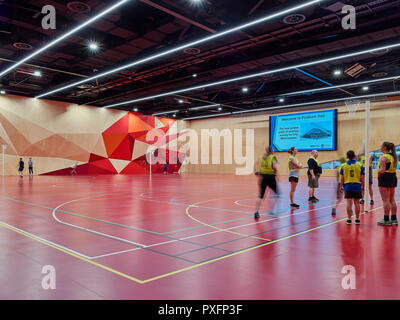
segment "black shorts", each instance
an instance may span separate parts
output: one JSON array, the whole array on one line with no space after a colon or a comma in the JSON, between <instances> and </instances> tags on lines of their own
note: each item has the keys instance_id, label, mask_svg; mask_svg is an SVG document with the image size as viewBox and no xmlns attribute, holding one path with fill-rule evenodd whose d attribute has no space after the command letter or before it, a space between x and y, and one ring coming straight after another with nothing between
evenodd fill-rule
<instances>
[{"instance_id":1,"label":"black shorts","mask_svg":"<svg viewBox=\"0 0 400 320\"><path fill-rule=\"evenodd\" d=\"M19 167L18 171L21 172L24 170L24 167Z\"/></svg>"},{"instance_id":2,"label":"black shorts","mask_svg":"<svg viewBox=\"0 0 400 320\"><path fill-rule=\"evenodd\" d=\"M345 191L345 199L362 199L362 192Z\"/></svg>"},{"instance_id":3,"label":"black shorts","mask_svg":"<svg viewBox=\"0 0 400 320\"><path fill-rule=\"evenodd\" d=\"M290 178L289 176L289 182L293 182L298 183L299 179L300 178L296 177L291 176Z\"/></svg>"},{"instance_id":4,"label":"black shorts","mask_svg":"<svg viewBox=\"0 0 400 320\"><path fill-rule=\"evenodd\" d=\"M276 176L274 175L265 174L261 174L260 181L260 193L259 197L260 199L264 198L265 192L267 187L268 187L277 194L277 189Z\"/></svg>"},{"instance_id":5,"label":"black shorts","mask_svg":"<svg viewBox=\"0 0 400 320\"><path fill-rule=\"evenodd\" d=\"M389 173L385 172L383 175L378 177L378 186L381 187L393 188L397 187L397 178L396 173Z\"/></svg>"}]
</instances>

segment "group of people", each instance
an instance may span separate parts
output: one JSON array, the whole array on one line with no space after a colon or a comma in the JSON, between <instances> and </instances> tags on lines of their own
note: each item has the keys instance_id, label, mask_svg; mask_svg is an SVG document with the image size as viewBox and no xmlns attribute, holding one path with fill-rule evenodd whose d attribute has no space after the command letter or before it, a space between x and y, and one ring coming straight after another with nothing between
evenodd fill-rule
<instances>
[{"instance_id":1,"label":"group of people","mask_svg":"<svg viewBox=\"0 0 400 320\"><path fill-rule=\"evenodd\" d=\"M346 224L352 224L353 206L354 204L355 224L360 225L360 207L364 202L364 197L365 155L362 153L358 155L352 150L348 150L345 157L340 158L340 164L337 168L337 196L332 211L332 215L336 216L336 208L343 198L343 195L346 200L347 219ZM395 145L390 142L383 142L380 148L382 155L379 160L378 169L378 184L381 197L383 202L384 214L384 219L378 222L378 225L387 226L398 225L397 214L397 207L395 199L395 189L397 185L396 169L399 160L396 151ZM259 219L259 210L263 199L268 188L277 195L279 194L277 183L278 162L271 147L267 147L266 152L258 161L256 165L257 170L256 175L260 176L259 181L260 192L256 204L254 218ZM319 201L315 195L315 191L319 186L319 179L322 173L322 169L318 157L318 151L313 149L307 162L307 172L309 192L308 203L313 204ZM290 191L289 195L290 201L290 208L295 209L301 207L294 202L294 196L300 177L300 171L303 167L296 156L298 152L297 147L293 147L288 150L290 155L288 161ZM373 195L372 160L372 156L369 157L369 186L370 204L374 205ZM274 208L277 200L277 196L270 200L272 209Z\"/></svg>"},{"instance_id":2,"label":"group of people","mask_svg":"<svg viewBox=\"0 0 400 320\"><path fill-rule=\"evenodd\" d=\"M23 158L20 158L18 165L18 172L21 178L22 177L23 177L24 168L25 166L25 161L24 163ZM32 158L29 158L28 163L29 172L29 176L33 176L33 162Z\"/></svg>"}]
</instances>

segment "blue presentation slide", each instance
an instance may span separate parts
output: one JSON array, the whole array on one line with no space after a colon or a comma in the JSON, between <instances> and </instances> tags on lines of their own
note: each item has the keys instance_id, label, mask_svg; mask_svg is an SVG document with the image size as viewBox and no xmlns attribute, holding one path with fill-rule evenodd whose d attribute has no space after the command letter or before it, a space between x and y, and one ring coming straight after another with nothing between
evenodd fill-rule
<instances>
[{"instance_id":1,"label":"blue presentation slide","mask_svg":"<svg viewBox=\"0 0 400 320\"><path fill-rule=\"evenodd\" d=\"M283 115L270 116L270 143L274 151L287 151L290 147L295 147L300 151L309 151L314 149L319 150L336 150L336 109L321 111Z\"/></svg>"}]
</instances>

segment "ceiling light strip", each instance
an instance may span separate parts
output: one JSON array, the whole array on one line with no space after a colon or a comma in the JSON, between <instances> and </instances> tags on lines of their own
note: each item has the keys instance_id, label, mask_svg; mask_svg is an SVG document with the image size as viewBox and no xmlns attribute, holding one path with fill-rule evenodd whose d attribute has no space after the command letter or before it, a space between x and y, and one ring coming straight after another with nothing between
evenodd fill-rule
<instances>
[{"instance_id":1,"label":"ceiling light strip","mask_svg":"<svg viewBox=\"0 0 400 320\"><path fill-rule=\"evenodd\" d=\"M104 107L109 108L123 105L131 103L134 103L167 96L180 93L197 90L219 85L248 79L262 76L270 74L277 73L294 69L323 63L347 58L354 56L370 53L371 51L387 49L388 48L392 48L400 46L400 42L393 44L384 46L355 52L341 55L334 57L322 59L310 62L303 63L298 65L294 65L290 66L262 72L248 75L240 77L228 79L210 83L203 84L196 86L188 88L180 89L160 94L131 100L113 104Z\"/></svg>"},{"instance_id":2,"label":"ceiling light strip","mask_svg":"<svg viewBox=\"0 0 400 320\"><path fill-rule=\"evenodd\" d=\"M385 93L365 95L348 98L342 98L336 99L326 100L311 102L300 103L287 105L272 107L253 109L232 112L219 115L220 114L216 114L201 116L185 118L181 120L191 120L200 119L204 118L217 117L230 114L230 115L237 114L250 113L278 109L293 108L291 107L305 106L319 104L323 104L348 100L358 99L373 98L377 97L386 96L400 95L400 91L394 91L392 92L385 92Z\"/></svg>"},{"instance_id":3,"label":"ceiling light strip","mask_svg":"<svg viewBox=\"0 0 400 320\"><path fill-rule=\"evenodd\" d=\"M49 43L40 49L34 52L28 56L16 63L11 66L0 73L0 77L3 76L20 65L31 59L51 47L73 34L82 29L93 22L99 19L108 13L119 7L124 4L131 0L122 0L107 9L103 11L99 14L88 20L60 37Z\"/></svg>"},{"instance_id":4,"label":"ceiling light strip","mask_svg":"<svg viewBox=\"0 0 400 320\"><path fill-rule=\"evenodd\" d=\"M119 67L96 75L86 79L47 92L39 95L35 98L41 98L57 92L59 92L67 89L105 76L114 73L118 72L124 69L130 68L144 63L149 61L154 60L172 53L180 51L186 48L192 47L229 34L255 25L289 13L295 11L308 7L321 2L325 2L327 0L313 0L297 6L266 16L256 20L251 21L247 23L209 36L174 48L133 62Z\"/></svg>"}]
</instances>

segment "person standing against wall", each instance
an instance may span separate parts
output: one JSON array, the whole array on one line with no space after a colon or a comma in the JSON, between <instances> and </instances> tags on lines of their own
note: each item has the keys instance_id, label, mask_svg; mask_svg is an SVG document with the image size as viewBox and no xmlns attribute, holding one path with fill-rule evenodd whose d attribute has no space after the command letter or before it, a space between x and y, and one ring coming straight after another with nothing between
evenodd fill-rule
<instances>
[{"instance_id":1,"label":"person standing against wall","mask_svg":"<svg viewBox=\"0 0 400 320\"><path fill-rule=\"evenodd\" d=\"M32 175L32 177L34 173L33 172L33 163L32 158L29 158L28 163L29 171L29 175Z\"/></svg>"},{"instance_id":2,"label":"person standing against wall","mask_svg":"<svg viewBox=\"0 0 400 320\"><path fill-rule=\"evenodd\" d=\"M300 170L302 167L302 165L297 158L296 155L298 151L296 147L292 147L287 151L290 155L288 159L289 176L290 188L290 207L293 208L299 208L300 206L294 202L294 195L296 188L297 187L300 175Z\"/></svg>"},{"instance_id":3,"label":"person standing against wall","mask_svg":"<svg viewBox=\"0 0 400 320\"><path fill-rule=\"evenodd\" d=\"M18 170L20 177L23 177L24 163L23 158L20 158L19 163Z\"/></svg>"}]
</instances>

